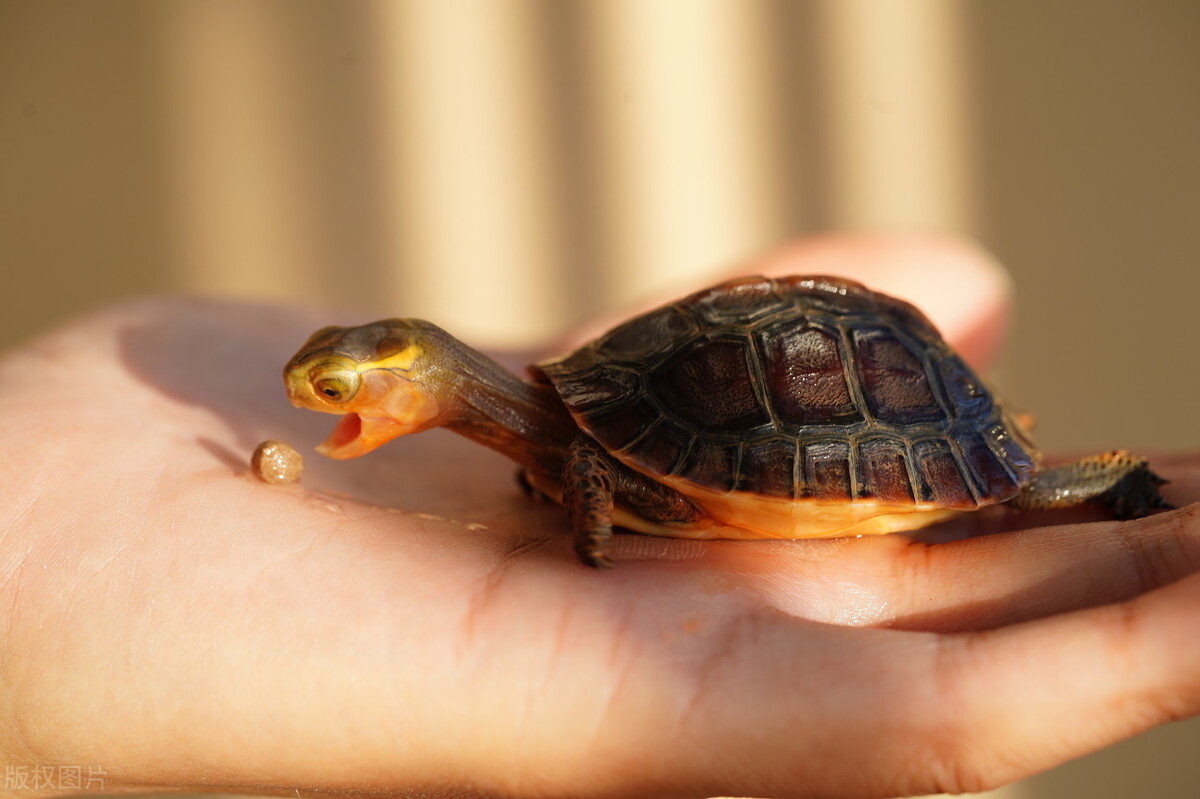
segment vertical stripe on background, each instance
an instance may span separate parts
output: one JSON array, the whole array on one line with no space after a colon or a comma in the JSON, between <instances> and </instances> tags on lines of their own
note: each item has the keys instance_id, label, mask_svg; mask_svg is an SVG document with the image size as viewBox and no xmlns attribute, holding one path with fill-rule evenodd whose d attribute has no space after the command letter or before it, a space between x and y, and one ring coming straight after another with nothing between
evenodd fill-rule
<instances>
[{"instance_id":1,"label":"vertical stripe on background","mask_svg":"<svg viewBox=\"0 0 1200 799\"><path fill-rule=\"evenodd\" d=\"M559 202L554 193L552 169L557 163L547 105L549 90L541 64L536 7L530 2L482 3L467 0L443 0L439 2L391 2L375 4L382 68L381 114L388 148L381 166L395 224L385 231L397 267L384 284L390 305L400 313L426 316L471 341L493 346L529 343L557 331L571 314L561 299L565 294Z\"/></svg>"},{"instance_id":2,"label":"vertical stripe on background","mask_svg":"<svg viewBox=\"0 0 1200 799\"><path fill-rule=\"evenodd\" d=\"M312 199L321 188L310 183L304 156L305 132L298 123L304 90L293 67L286 30L271 3L176 3L163 17L164 111L167 129L175 262L182 289L264 296L311 297L319 292L319 271L327 267L317 253L321 222Z\"/></svg>"},{"instance_id":3,"label":"vertical stripe on background","mask_svg":"<svg viewBox=\"0 0 1200 799\"><path fill-rule=\"evenodd\" d=\"M582 22L592 40L586 72L597 132L597 187L611 297L619 303L663 286L702 282L715 271L765 246L779 234L781 214L772 169L777 142L770 87L774 85L763 58L767 5L713 0L608 1L587 3Z\"/></svg>"},{"instance_id":4,"label":"vertical stripe on background","mask_svg":"<svg viewBox=\"0 0 1200 799\"><path fill-rule=\"evenodd\" d=\"M825 106L822 116L828 150L830 219L836 227L964 232L975 228L968 122L962 8L953 0L913 0L903 3L883 3L870 0L820 0L820 14Z\"/></svg>"}]
</instances>

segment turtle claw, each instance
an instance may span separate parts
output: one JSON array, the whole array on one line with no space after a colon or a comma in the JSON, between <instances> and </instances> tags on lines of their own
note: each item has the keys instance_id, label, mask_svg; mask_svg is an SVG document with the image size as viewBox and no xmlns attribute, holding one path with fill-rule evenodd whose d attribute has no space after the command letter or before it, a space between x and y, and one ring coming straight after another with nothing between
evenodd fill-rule
<instances>
[{"instance_id":1,"label":"turtle claw","mask_svg":"<svg viewBox=\"0 0 1200 799\"><path fill-rule=\"evenodd\" d=\"M1169 482L1151 470L1143 459L1137 458L1135 464L1106 491L1097 498L1119 521L1144 517L1156 510L1174 509L1175 506L1166 501L1159 492L1159 487Z\"/></svg>"},{"instance_id":2,"label":"turtle claw","mask_svg":"<svg viewBox=\"0 0 1200 799\"><path fill-rule=\"evenodd\" d=\"M593 568L603 570L614 569L616 564L604 554L600 552L588 551L586 547L576 546L575 551L580 561L584 564Z\"/></svg>"}]
</instances>

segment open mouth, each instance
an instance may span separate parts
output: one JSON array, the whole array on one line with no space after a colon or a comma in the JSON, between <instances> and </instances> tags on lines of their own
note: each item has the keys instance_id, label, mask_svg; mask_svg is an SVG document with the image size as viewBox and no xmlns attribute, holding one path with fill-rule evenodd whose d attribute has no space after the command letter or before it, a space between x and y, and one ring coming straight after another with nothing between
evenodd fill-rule
<instances>
[{"instance_id":1,"label":"open mouth","mask_svg":"<svg viewBox=\"0 0 1200 799\"><path fill-rule=\"evenodd\" d=\"M360 456L375 449L400 434L402 430L394 420L386 417L364 417L352 412L342 416L326 440L316 448L319 453L335 459L347 459Z\"/></svg>"},{"instance_id":2,"label":"open mouth","mask_svg":"<svg viewBox=\"0 0 1200 799\"><path fill-rule=\"evenodd\" d=\"M349 413L342 416L331 433L322 446L334 450L343 448L359 438L362 430L362 418L356 413Z\"/></svg>"}]
</instances>

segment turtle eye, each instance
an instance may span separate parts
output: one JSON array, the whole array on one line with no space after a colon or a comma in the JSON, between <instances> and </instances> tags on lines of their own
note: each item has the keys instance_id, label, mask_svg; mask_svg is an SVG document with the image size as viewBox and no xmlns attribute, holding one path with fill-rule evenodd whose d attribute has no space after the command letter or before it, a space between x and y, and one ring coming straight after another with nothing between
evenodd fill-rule
<instances>
[{"instance_id":1,"label":"turtle eye","mask_svg":"<svg viewBox=\"0 0 1200 799\"><path fill-rule=\"evenodd\" d=\"M341 371L337 373L323 373L314 376L312 380L314 391L331 402L342 403L352 398L358 390L359 384L359 378L357 373L352 371Z\"/></svg>"}]
</instances>

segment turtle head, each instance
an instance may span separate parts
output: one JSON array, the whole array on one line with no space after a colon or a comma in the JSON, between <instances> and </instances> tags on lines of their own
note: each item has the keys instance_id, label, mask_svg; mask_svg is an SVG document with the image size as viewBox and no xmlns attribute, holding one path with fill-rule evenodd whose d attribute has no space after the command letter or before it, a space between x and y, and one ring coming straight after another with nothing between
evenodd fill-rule
<instances>
[{"instance_id":1,"label":"turtle head","mask_svg":"<svg viewBox=\"0 0 1200 799\"><path fill-rule=\"evenodd\" d=\"M297 407L343 416L329 437L316 449L331 458L344 459L360 456L399 436L417 432L442 424L452 400L440 362L441 342L451 337L433 324L417 319L392 319L357 327L329 327L316 331L286 365L283 375L290 401Z\"/></svg>"}]
</instances>

